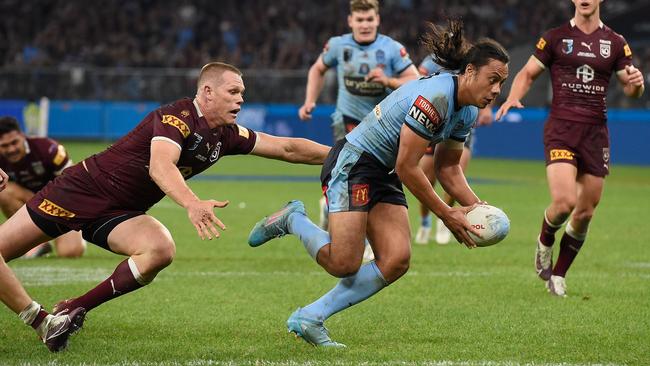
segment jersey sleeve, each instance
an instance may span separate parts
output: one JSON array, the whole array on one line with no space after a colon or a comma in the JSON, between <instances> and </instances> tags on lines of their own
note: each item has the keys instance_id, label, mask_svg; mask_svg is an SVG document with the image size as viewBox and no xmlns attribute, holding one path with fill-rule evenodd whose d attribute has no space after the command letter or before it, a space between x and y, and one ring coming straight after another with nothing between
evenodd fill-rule
<instances>
[{"instance_id":1,"label":"jersey sleeve","mask_svg":"<svg viewBox=\"0 0 650 366\"><path fill-rule=\"evenodd\" d=\"M226 134L224 141L226 141L225 151L223 155L234 155L249 154L253 149L257 140L257 136L256 132L240 125L231 125L224 129L224 134Z\"/></svg>"},{"instance_id":2,"label":"jersey sleeve","mask_svg":"<svg viewBox=\"0 0 650 366\"><path fill-rule=\"evenodd\" d=\"M398 75L402 72L406 70L409 66L413 64L413 63L405 47L398 42L393 40L392 43L392 48L393 56L391 60L393 70L395 70L395 74Z\"/></svg>"},{"instance_id":3,"label":"jersey sleeve","mask_svg":"<svg viewBox=\"0 0 650 366\"><path fill-rule=\"evenodd\" d=\"M70 160L66 150L64 146L53 140L49 139L48 140L49 145L47 149L47 157L45 160L47 164L51 166L52 171L55 175L59 175L63 169L67 167Z\"/></svg>"},{"instance_id":4,"label":"jersey sleeve","mask_svg":"<svg viewBox=\"0 0 650 366\"><path fill-rule=\"evenodd\" d=\"M156 114L153 117L153 133L152 140L165 140L175 144L182 150L185 141L191 133L194 124L188 119L182 118L181 111L173 107L164 107L152 112Z\"/></svg>"},{"instance_id":5,"label":"jersey sleeve","mask_svg":"<svg viewBox=\"0 0 650 366\"><path fill-rule=\"evenodd\" d=\"M478 117L478 108L472 107L474 108L468 108L461 116L461 120L456 125L452 131L450 135L450 139L455 140L461 142L465 142L471 131Z\"/></svg>"},{"instance_id":6,"label":"jersey sleeve","mask_svg":"<svg viewBox=\"0 0 650 366\"><path fill-rule=\"evenodd\" d=\"M552 62L554 58L553 49L553 35L551 31L547 31L538 41L535 47L535 51L533 55L545 66L548 67Z\"/></svg>"},{"instance_id":7,"label":"jersey sleeve","mask_svg":"<svg viewBox=\"0 0 650 366\"><path fill-rule=\"evenodd\" d=\"M421 137L430 140L433 138L434 134L438 127L444 120L447 113L449 102L447 96L443 94L439 94L430 100L421 95L417 95L410 104L405 120L406 125L417 134Z\"/></svg>"},{"instance_id":8,"label":"jersey sleeve","mask_svg":"<svg viewBox=\"0 0 650 366\"><path fill-rule=\"evenodd\" d=\"M321 56L324 64L328 67L333 67L337 65L338 61L337 57L339 53L340 43L340 37L331 37L325 45L322 52Z\"/></svg>"},{"instance_id":9,"label":"jersey sleeve","mask_svg":"<svg viewBox=\"0 0 650 366\"><path fill-rule=\"evenodd\" d=\"M442 71L442 67L434 61L433 57L429 54L422 62L419 67L422 70L426 71L427 76L428 75L433 74L437 72L441 72Z\"/></svg>"},{"instance_id":10,"label":"jersey sleeve","mask_svg":"<svg viewBox=\"0 0 650 366\"><path fill-rule=\"evenodd\" d=\"M629 45L626 41L624 37L619 35L619 40L617 46L615 67L615 71L619 71L623 70L628 66L632 66L632 53L631 49Z\"/></svg>"}]
</instances>

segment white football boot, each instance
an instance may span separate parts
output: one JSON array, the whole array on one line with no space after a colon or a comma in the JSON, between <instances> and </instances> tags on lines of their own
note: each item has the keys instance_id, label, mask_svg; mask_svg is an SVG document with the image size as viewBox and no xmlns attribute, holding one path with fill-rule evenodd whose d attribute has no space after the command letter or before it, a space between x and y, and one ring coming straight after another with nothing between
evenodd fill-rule
<instances>
[{"instance_id":1,"label":"white football boot","mask_svg":"<svg viewBox=\"0 0 650 366\"><path fill-rule=\"evenodd\" d=\"M421 226L420 226L416 234L414 241L417 244L425 245L429 243L431 232L431 227Z\"/></svg>"},{"instance_id":2,"label":"white football boot","mask_svg":"<svg viewBox=\"0 0 650 366\"><path fill-rule=\"evenodd\" d=\"M319 203L319 222L318 226L322 229L326 231L328 230L328 208L326 199L324 196L320 198Z\"/></svg>"},{"instance_id":3,"label":"white football boot","mask_svg":"<svg viewBox=\"0 0 650 366\"><path fill-rule=\"evenodd\" d=\"M548 247L542 244L538 236L535 257L535 267L537 275L544 281L548 281L551 277L552 271L552 267L553 247Z\"/></svg>"},{"instance_id":4,"label":"white football boot","mask_svg":"<svg viewBox=\"0 0 650 366\"><path fill-rule=\"evenodd\" d=\"M442 220L438 219L436 221L436 237L435 235L436 242L440 245L445 245L449 243L452 235L448 228L445 225Z\"/></svg>"},{"instance_id":5,"label":"white football boot","mask_svg":"<svg viewBox=\"0 0 650 366\"><path fill-rule=\"evenodd\" d=\"M564 277L552 275L546 284L547 290L553 295L561 297L567 297L566 290L566 282Z\"/></svg>"},{"instance_id":6,"label":"white football boot","mask_svg":"<svg viewBox=\"0 0 650 366\"><path fill-rule=\"evenodd\" d=\"M375 256L371 246L370 245L367 239L365 241L365 246L363 256L362 263L367 263L372 261L375 260Z\"/></svg>"}]
</instances>

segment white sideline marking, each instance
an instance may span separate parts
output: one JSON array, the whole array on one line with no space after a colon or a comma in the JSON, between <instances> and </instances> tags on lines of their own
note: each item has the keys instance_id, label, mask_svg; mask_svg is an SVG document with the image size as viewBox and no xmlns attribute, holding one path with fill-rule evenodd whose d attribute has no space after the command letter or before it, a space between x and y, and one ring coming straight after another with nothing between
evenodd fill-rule
<instances>
[{"instance_id":1,"label":"white sideline marking","mask_svg":"<svg viewBox=\"0 0 650 366\"><path fill-rule=\"evenodd\" d=\"M650 269L650 262L627 262L626 261L625 266L631 268L635 268Z\"/></svg>"},{"instance_id":2,"label":"white sideline marking","mask_svg":"<svg viewBox=\"0 0 650 366\"><path fill-rule=\"evenodd\" d=\"M263 277L276 276L328 276L326 272L322 271L299 272L297 271L271 271L267 272L257 271L195 271L193 272L180 272L166 273L165 276L190 277L248 277L265 276ZM445 272L423 272L413 271L407 273L407 276L443 277L479 277L492 276L495 274L488 272L463 272L459 271Z\"/></svg>"},{"instance_id":3,"label":"white sideline marking","mask_svg":"<svg viewBox=\"0 0 650 366\"><path fill-rule=\"evenodd\" d=\"M515 361L453 361L449 360L413 361L392 361L380 362L366 361L362 362L326 361L308 361L300 362L289 360L278 361L260 360L243 361L197 360L189 361L166 361L162 362L140 361L124 361L117 363L89 363L85 362L79 365L88 366L102 366L106 365L127 366L342 366L351 365L374 366L624 366L624 364L606 363L583 363L579 364L569 363L558 363L532 362L522 363ZM60 365L55 360L42 365L56 366ZM28 363L22 365L41 365L40 363Z\"/></svg>"},{"instance_id":4,"label":"white sideline marking","mask_svg":"<svg viewBox=\"0 0 650 366\"><path fill-rule=\"evenodd\" d=\"M20 267L12 268L17 276L25 286L44 286L75 283L86 282L97 282L102 281L108 277L112 272L108 269L86 268L77 268L61 266L30 266Z\"/></svg>"}]
</instances>

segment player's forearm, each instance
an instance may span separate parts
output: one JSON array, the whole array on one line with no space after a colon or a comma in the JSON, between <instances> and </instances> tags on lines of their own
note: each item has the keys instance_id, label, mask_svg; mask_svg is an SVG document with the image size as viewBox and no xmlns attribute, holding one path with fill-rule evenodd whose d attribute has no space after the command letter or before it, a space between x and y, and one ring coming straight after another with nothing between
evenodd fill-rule
<instances>
[{"instance_id":1,"label":"player's forearm","mask_svg":"<svg viewBox=\"0 0 650 366\"><path fill-rule=\"evenodd\" d=\"M317 100L322 90L324 83L324 74L319 71L315 66L312 66L308 73L308 79L307 83L305 100L305 104L316 103Z\"/></svg>"},{"instance_id":2,"label":"player's forearm","mask_svg":"<svg viewBox=\"0 0 650 366\"><path fill-rule=\"evenodd\" d=\"M331 147L320 144L307 139L299 138L292 138L289 144L286 145L283 160L293 163L299 163L315 165L322 165Z\"/></svg>"},{"instance_id":3,"label":"player's forearm","mask_svg":"<svg viewBox=\"0 0 650 366\"><path fill-rule=\"evenodd\" d=\"M523 68L516 76L513 81L507 100L513 100L520 101L526 95L530 88L534 80Z\"/></svg>"},{"instance_id":4,"label":"player's forearm","mask_svg":"<svg viewBox=\"0 0 650 366\"><path fill-rule=\"evenodd\" d=\"M463 206L469 206L480 201L480 200L469 186L460 166L461 165L454 165L452 166L441 167L436 169L436 175L441 185L446 192Z\"/></svg>"},{"instance_id":5,"label":"player's forearm","mask_svg":"<svg viewBox=\"0 0 650 366\"><path fill-rule=\"evenodd\" d=\"M165 194L182 207L186 208L190 202L198 201L199 199L191 190L187 185L179 169L173 163L151 163L149 173L152 179Z\"/></svg>"},{"instance_id":6,"label":"player's forearm","mask_svg":"<svg viewBox=\"0 0 650 366\"><path fill-rule=\"evenodd\" d=\"M437 217L441 218L445 216L449 210L449 206L444 203L436 193L422 170L418 167L407 167L396 165L396 172L402 182L417 199L434 213Z\"/></svg>"},{"instance_id":7,"label":"player's forearm","mask_svg":"<svg viewBox=\"0 0 650 366\"><path fill-rule=\"evenodd\" d=\"M639 98L643 95L644 91L644 85L634 85L627 83L623 89L626 96L634 98Z\"/></svg>"}]
</instances>

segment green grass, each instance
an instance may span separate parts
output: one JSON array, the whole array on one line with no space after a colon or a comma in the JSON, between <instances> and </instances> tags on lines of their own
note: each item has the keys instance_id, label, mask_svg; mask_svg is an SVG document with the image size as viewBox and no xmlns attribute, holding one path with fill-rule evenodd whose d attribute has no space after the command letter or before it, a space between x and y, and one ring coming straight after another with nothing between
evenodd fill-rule
<instances>
[{"instance_id":1,"label":"green grass","mask_svg":"<svg viewBox=\"0 0 650 366\"><path fill-rule=\"evenodd\" d=\"M548 197L543 163L474 159L467 175L479 181L497 182L472 185L480 197L503 209L512 220L510 236L497 246L469 251L458 244L414 246L410 273L374 297L331 318L327 323L334 339L347 344L349 349L334 351L314 348L286 334L285 320L295 308L313 301L337 282L313 262L294 236L252 250L246 243L247 233L257 220L290 199L303 199L312 218L317 216L318 167L297 166L251 157L226 157L203 175L282 175L313 176L315 182L191 181L191 187L201 198L228 199L231 206L216 213L229 228L219 240L201 242L187 219L186 212L167 199L150 211L171 230L178 248L175 262L161 273L153 284L91 311L83 330L72 338L68 352L52 355L38 342L34 333L8 310L0 310L0 364L114 364L135 365L182 364L205 365L343 365L364 363L368 365L505 365L650 364L650 255L647 238L650 201L650 168L614 166L587 241L567 278L570 297L563 299L551 297L533 271L533 244ZM113 271L122 258L91 245L82 260L48 258L10 263L34 298L49 308L60 299L80 295ZM68 143L69 150L77 161L106 144ZM416 202L410 195L412 229L417 223Z\"/></svg>"}]
</instances>

